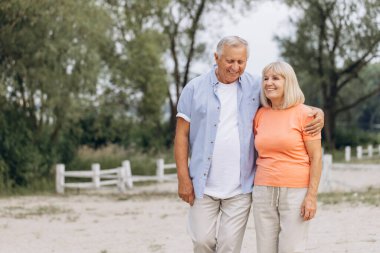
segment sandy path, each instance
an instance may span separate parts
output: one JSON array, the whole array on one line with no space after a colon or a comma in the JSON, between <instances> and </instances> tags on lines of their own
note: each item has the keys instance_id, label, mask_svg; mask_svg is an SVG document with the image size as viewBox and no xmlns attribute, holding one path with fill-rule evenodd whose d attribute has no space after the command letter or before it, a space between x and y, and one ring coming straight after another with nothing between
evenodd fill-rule
<instances>
[{"instance_id":1,"label":"sandy path","mask_svg":"<svg viewBox=\"0 0 380 253\"><path fill-rule=\"evenodd\" d=\"M79 195L18 197L0 199L0 253L45 253L49 252L107 253L166 252L170 253L185 252L191 252L192 245L186 231L186 225L187 206L176 197L176 183L165 183L143 187L137 187L130 193L138 193L138 196L110 194L83 194ZM333 205L320 205L317 217L312 221L309 234L308 253L380 253L380 208L362 204L354 206L347 204ZM256 253L255 244L255 234L252 214L251 214L243 244L242 253Z\"/></svg>"}]
</instances>

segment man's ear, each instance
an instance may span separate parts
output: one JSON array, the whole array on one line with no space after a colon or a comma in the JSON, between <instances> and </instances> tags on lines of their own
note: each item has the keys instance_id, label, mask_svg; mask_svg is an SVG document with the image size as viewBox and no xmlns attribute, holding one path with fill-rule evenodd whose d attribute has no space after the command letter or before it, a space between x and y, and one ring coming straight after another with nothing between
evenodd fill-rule
<instances>
[{"instance_id":1,"label":"man's ear","mask_svg":"<svg viewBox=\"0 0 380 253\"><path fill-rule=\"evenodd\" d=\"M215 51L214 56L215 62L217 62L219 57L217 53Z\"/></svg>"}]
</instances>

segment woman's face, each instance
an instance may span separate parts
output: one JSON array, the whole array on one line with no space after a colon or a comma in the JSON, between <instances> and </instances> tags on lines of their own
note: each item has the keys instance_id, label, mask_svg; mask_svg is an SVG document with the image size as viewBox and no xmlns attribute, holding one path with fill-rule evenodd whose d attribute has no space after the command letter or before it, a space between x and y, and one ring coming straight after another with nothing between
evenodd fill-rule
<instances>
[{"instance_id":1,"label":"woman's face","mask_svg":"<svg viewBox=\"0 0 380 253\"><path fill-rule=\"evenodd\" d=\"M272 105L281 105L284 99L284 91L285 79L283 76L273 72L274 71L270 70L265 73L263 81L263 89L266 97L271 101Z\"/></svg>"}]
</instances>

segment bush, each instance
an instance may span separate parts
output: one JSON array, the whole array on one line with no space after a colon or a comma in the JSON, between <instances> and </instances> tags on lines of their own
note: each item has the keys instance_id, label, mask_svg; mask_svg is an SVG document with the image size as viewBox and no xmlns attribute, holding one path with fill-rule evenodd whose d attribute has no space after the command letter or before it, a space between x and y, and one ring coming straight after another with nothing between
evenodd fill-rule
<instances>
[{"instance_id":1,"label":"bush","mask_svg":"<svg viewBox=\"0 0 380 253\"><path fill-rule=\"evenodd\" d=\"M366 131L356 128L338 128L336 132L336 148L340 149L346 146L354 146L372 144L379 144L380 142L380 133Z\"/></svg>"},{"instance_id":2,"label":"bush","mask_svg":"<svg viewBox=\"0 0 380 253\"><path fill-rule=\"evenodd\" d=\"M83 146L78 150L76 158L66 166L68 170L90 170L93 163L98 163L101 165L101 169L109 169L119 167L124 160L129 160L131 164L132 174L135 175L154 175L156 170L156 160L159 158L164 158L166 163L172 163L174 160L172 150L155 151L145 152L140 150L128 149L115 145L110 145L97 149L93 149L87 146Z\"/></svg>"}]
</instances>

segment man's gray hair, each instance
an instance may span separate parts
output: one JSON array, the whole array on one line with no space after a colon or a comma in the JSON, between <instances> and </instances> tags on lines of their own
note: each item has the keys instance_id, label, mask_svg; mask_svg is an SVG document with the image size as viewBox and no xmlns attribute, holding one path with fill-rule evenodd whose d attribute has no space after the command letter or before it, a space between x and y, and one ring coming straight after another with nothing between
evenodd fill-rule
<instances>
[{"instance_id":1,"label":"man's gray hair","mask_svg":"<svg viewBox=\"0 0 380 253\"><path fill-rule=\"evenodd\" d=\"M240 37L236 36L229 36L222 38L219 42L217 46L217 53L220 58L222 54L224 46L236 47L245 46L247 50L247 59L249 56L249 46L248 42L244 39Z\"/></svg>"}]
</instances>

